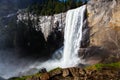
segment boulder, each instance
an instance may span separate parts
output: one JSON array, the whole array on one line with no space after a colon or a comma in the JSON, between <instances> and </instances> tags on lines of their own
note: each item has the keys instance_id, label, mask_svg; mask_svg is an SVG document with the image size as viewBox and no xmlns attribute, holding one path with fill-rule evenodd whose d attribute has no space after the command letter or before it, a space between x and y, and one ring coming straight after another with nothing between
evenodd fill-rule
<instances>
[{"instance_id":1,"label":"boulder","mask_svg":"<svg viewBox=\"0 0 120 80\"><path fill-rule=\"evenodd\" d=\"M52 77L62 74L62 70L60 69L56 69L49 72L50 77Z\"/></svg>"},{"instance_id":2,"label":"boulder","mask_svg":"<svg viewBox=\"0 0 120 80\"><path fill-rule=\"evenodd\" d=\"M69 68L70 72L71 73L73 77L78 77L79 75L79 68L76 68L72 67L74 68Z\"/></svg>"},{"instance_id":3,"label":"boulder","mask_svg":"<svg viewBox=\"0 0 120 80\"><path fill-rule=\"evenodd\" d=\"M49 78L50 78L48 73L44 73L40 76L40 80L49 80Z\"/></svg>"},{"instance_id":4,"label":"boulder","mask_svg":"<svg viewBox=\"0 0 120 80\"><path fill-rule=\"evenodd\" d=\"M105 61L105 59L109 57L110 54L113 54L111 52L101 47L93 46L85 48L80 48L79 54L79 58L80 57L84 60L85 64L90 65L98 63Z\"/></svg>"},{"instance_id":5,"label":"boulder","mask_svg":"<svg viewBox=\"0 0 120 80\"><path fill-rule=\"evenodd\" d=\"M66 76L70 75L69 69L63 69L62 72L63 72L62 75L64 77L68 77Z\"/></svg>"}]
</instances>

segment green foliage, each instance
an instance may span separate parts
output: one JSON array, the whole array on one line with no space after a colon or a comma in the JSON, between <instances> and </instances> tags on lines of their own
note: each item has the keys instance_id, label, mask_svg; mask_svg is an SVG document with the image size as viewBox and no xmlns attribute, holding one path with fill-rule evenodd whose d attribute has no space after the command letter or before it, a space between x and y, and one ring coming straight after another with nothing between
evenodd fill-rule
<instances>
[{"instance_id":1,"label":"green foliage","mask_svg":"<svg viewBox=\"0 0 120 80\"><path fill-rule=\"evenodd\" d=\"M32 78L32 76L25 76L21 77L17 77L9 79L10 80L25 80L29 78Z\"/></svg>"},{"instance_id":2,"label":"green foliage","mask_svg":"<svg viewBox=\"0 0 120 80\"><path fill-rule=\"evenodd\" d=\"M57 71L58 70L62 70L62 68L58 67L49 71L50 72Z\"/></svg>"},{"instance_id":3,"label":"green foliage","mask_svg":"<svg viewBox=\"0 0 120 80\"><path fill-rule=\"evenodd\" d=\"M93 70L99 70L103 68L119 68L120 70L120 62L116 62L116 63L105 64L99 63L101 64L97 64L90 66L89 66L84 69Z\"/></svg>"},{"instance_id":4,"label":"green foliage","mask_svg":"<svg viewBox=\"0 0 120 80\"><path fill-rule=\"evenodd\" d=\"M39 77L43 74L39 73L36 73L36 74L25 76L20 77L16 77L8 79L9 80L25 80L33 77L34 76Z\"/></svg>"},{"instance_id":5,"label":"green foliage","mask_svg":"<svg viewBox=\"0 0 120 80\"><path fill-rule=\"evenodd\" d=\"M67 11L67 10L75 8L82 5L82 4L81 0L75 1L77 0L67 0L63 2L62 0L62 2L58 0L46 0L45 3L41 4L36 4L30 5L27 9L28 12L30 12L34 14L41 15L51 15L63 12Z\"/></svg>"}]
</instances>

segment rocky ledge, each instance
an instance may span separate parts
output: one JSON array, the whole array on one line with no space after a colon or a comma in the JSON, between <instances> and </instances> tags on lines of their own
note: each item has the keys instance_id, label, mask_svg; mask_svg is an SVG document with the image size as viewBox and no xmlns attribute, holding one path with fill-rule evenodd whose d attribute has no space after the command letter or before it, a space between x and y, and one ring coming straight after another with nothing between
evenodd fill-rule
<instances>
[{"instance_id":1,"label":"rocky ledge","mask_svg":"<svg viewBox=\"0 0 120 80\"><path fill-rule=\"evenodd\" d=\"M120 62L116 62L118 63L103 64L98 64L90 66L83 68L79 68L75 67L71 68L64 68L66 69L57 68L48 72L44 69L43 69L38 73L33 75L21 77L22 78L12 78L8 80L119 80L120 78Z\"/></svg>"}]
</instances>

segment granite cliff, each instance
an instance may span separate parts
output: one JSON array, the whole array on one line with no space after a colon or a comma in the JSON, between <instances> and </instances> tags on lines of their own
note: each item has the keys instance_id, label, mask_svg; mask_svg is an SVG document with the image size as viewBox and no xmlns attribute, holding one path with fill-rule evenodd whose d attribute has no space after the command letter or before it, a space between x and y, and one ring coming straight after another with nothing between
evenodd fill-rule
<instances>
[{"instance_id":1,"label":"granite cliff","mask_svg":"<svg viewBox=\"0 0 120 80\"><path fill-rule=\"evenodd\" d=\"M86 59L86 63L91 64L107 61L104 59L109 59L107 58L111 56L111 55L115 57L117 56L117 59L115 59L115 58L110 61L107 62L110 62L119 61L120 55L119 51L120 47L120 10L119 12L120 8L120 1L118 0L90 0L89 2L88 0L87 7L87 17L88 25L90 29L90 43L89 47L83 49L82 47L81 50L84 56L82 57Z\"/></svg>"},{"instance_id":2,"label":"granite cliff","mask_svg":"<svg viewBox=\"0 0 120 80\"><path fill-rule=\"evenodd\" d=\"M120 29L120 10L119 12L120 8L120 1L118 0L92 0L90 1L89 1L87 5L88 17L89 27L91 28L90 33L91 36L90 41L90 45L100 46L104 48L111 49L119 49L120 47L120 35L119 37Z\"/></svg>"},{"instance_id":3,"label":"granite cliff","mask_svg":"<svg viewBox=\"0 0 120 80\"><path fill-rule=\"evenodd\" d=\"M48 37L52 31L56 28L58 28L58 30L63 32L64 31L65 23L65 19L66 13L54 14L56 15L50 16L37 16L36 14L32 14L25 11L18 11L18 16L17 14L18 21L21 21L25 23L27 21L28 21L29 18L33 23L31 23L35 25L32 27L35 27L37 31L41 30L44 35L45 39L47 40Z\"/></svg>"}]
</instances>

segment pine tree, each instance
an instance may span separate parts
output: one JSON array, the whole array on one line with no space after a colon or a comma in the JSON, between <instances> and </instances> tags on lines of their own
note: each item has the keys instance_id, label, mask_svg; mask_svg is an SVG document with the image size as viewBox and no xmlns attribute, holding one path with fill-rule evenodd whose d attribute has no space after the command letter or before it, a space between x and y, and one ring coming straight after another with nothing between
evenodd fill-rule
<instances>
[{"instance_id":1,"label":"pine tree","mask_svg":"<svg viewBox=\"0 0 120 80\"><path fill-rule=\"evenodd\" d=\"M27 10L35 14L40 15L52 15L63 12L67 11L67 10L75 8L81 6L82 4L81 0L65 0L61 1L57 0L46 0L41 4L43 5L39 4L35 4L31 6L28 8L30 10Z\"/></svg>"}]
</instances>

